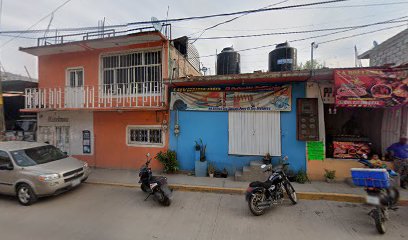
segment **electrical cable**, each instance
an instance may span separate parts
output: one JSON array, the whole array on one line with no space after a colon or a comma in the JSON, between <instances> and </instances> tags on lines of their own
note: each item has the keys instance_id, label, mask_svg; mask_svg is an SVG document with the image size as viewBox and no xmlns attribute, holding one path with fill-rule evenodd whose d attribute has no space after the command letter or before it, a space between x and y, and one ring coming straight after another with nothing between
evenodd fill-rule
<instances>
[{"instance_id":1,"label":"electrical cable","mask_svg":"<svg viewBox=\"0 0 408 240\"><path fill-rule=\"evenodd\" d=\"M255 34L242 35L228 36L217 36L213 37L195 38L190 38L190 40L195 40L200 39L205 40L226 39L244 38L255 37L261 37L275 35L283 35L296 34L309 33L326 31L330 31L346 29L350 29L352 30L357 28L361 28L378 25L386 24L403 22L407 22L408 20L399 20L401 19L408 18L408 16L403 16L405 17L402 17L390 20L368 24L353 26L330 28L311 30L298 31L284 32L275 32L271 33Z\"/></svg>"},{"instance_id":2,"label":"electrical cable","mask_svg":"<svg viewBox=\"0 0 408 240\"><path fill-rule=\"evenodd\" d=\"M201 31L201 33L191 44L195 43L198 39L200 39L203 34L208 30L215 28L219 26L233 21L237 19L247 15L251 13L246 13L241 15L224 21L216 24L212 26L206 28ZM289 1L290 0L285 0L274 4L269 5L265 7L259 9L263 9L278 5ZM190 35L193 35L197 33L194 33Z\"/></svg>"},{"instance_id":3,"label":"electrical cable","mask_svg":"<svg viewBox=\"0 0 408 240\"><path fill-rule=\"evenodd\" d=\"M43 17L39 20L26 29L27 30L29 30L34 27L42 21L47 18L53 14L61 8L70 2L72 0L66 0L65 2L60 5L48 14L47 15ZM0 48L2 48L17 38L21 35L21 33L16 36L10 39L1 45Z\"/></svg>"}]
</instances>

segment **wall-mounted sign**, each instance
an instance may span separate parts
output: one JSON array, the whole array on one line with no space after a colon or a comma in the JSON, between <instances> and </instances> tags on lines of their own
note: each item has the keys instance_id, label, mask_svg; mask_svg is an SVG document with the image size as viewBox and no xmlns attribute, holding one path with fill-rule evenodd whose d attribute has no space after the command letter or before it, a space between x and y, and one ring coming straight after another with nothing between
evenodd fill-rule
<instances>
[{"instance_id":1,"label":"wall-mounted sign","mask_svg":"<svg viewBox=\"0 0 408 240\"><path fill-rule=\"evenodd\" d=\"M319 86L321 93L322 100L324 104L334 104L335 102L335 91L334 84L319 84Z\"/></svg>"},{"instance_id":2,"label":"wall-mounted sign","mask_svg":"<svg viewBox=\"0 0 408 240\"><path fill-rule=\"evenodd\" d=\"M55 117L50 116L49 118L48 116L48 122L69 122L69 118Z\"/></svg>"},{"instance_id":3,"label":"wall-mounted sign","mask_svg":"<svg viewBox=\"0 0 408 240\"><path fill-rule=\"evenodd\" d=\"M359 70L335 70L336 101L336 105L343 107L362 107L379 108L400 107L408 104L408 70L391 70L361 69Z\"/></svg>"},{"instance_id":4,"label":"wall-mounted sign","mask_svg":"<svg viewBox=\"0 0 408 240\"><path fill-rule=\"evenodd\" d=\"M307 159L310 160L320 160L320 161L324 160L325 156L324 149L324 143L320 141L313 141L311 142L307 142Z\"/></svg>"},{"instance_id":5,"label":"wall-mounted sign","mask_svg":"<svg viewBox=\"0 0 408 240\"><path fill-rule=\"evenodd\" d=\"M86 154L90 154L91 152L91 134L89 130L84 130L82 131L83 135L83 153Z\"/></svg>"},{"instance_id":6,"label":"wall-mounted sign","mask_svg":"<svg viewBox=\"0 0 408 240\"><path fill-rule=\"evenodd\" d=\"M298 98L297 101L297 139L301 141L318 141L319 139L318 102L318 98Z\"/></svg>"},{"instance_id":7,"label":"wall-mounted sign","mask_svg":"<svg viewBox=\"0 0 408 240\"><path fill-rule=\"evenodd\" d=\"M252 87L224 87L222 91L215 91L205 90L210 88L204 88L203 91L194 91L191 89L186 88L172 92L171 99L171 110L191 110L214 111L291 111L291 85L285 85L283 86L261 86L255 89ZM214 88L218 90L219 88Z\"/></svg>"}]
</instances>

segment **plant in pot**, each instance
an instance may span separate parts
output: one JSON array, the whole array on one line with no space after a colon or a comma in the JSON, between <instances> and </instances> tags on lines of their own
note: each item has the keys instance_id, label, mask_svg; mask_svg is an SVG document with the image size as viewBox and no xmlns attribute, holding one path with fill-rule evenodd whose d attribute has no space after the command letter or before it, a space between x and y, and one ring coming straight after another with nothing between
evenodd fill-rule
<instances>
[{"instance_id":1,"label":"plant in pot","mask_svg":"<svg viewBox=\"0 0 408 240\"><path fill-rule=\"evenodd\" d=\"M297 174L296 175L296 182L302 184L307 183L305 182L310 182L306 173L304 170L299 170Z\"/></svg>"},{"instance_id":2,"label":"plant in pot","mask_svg":"<svg viewBox=\"0 0 408 240\"><path fill-rule=\"evenodd\" d=\"M262 160L264 164L271 164L272 158L270 154L268 152L263 158Z\"/></svg>"},{"instance_id":3,"label":"plant in pot","mask_svg":"<svg viewBox=\"0 0 408 240\"><path fill-rule=\"evenodd\" d=\"M335 170L331 170L325 169L325 173L324 175L326 182L327 182L329 183L334 182L336 176L336 172Z\"/></svg>"},{"instance_id":4,"label":"plant in pot","mask_svg":"<svg viewBox=\"0 0 408 240\"><path fill-rule=\"evenodd\" d=\"M176 173L179 169L179 163L177 159L177 155L175 151L168 150L164 152L161 151L157 154L155 158L161 163L162 163L164 168L163 169L164 173Z\"/></svg>"},{"instance_id":5,"label":"plant in pot","mask_svg":"<svg viewBox=\"0 0 408 240\"><path fill-rule=\"evenodd\" d=\"M208 171L209 177L213 178L214 177L215 169L214 165L210 163L208 165Z\"/></svg>"},{"instance_id":6,"label":"plant in pot","mask_svg":"<svg viewBox=\"0 0 408 240\"><path fill-rule=\"evenodd\" d=\"M200 149L200 160L201 162L205 162L206 160L206 143L205 145L200 137L200 145L199 143Z\"/></svg>"}]
</instances>

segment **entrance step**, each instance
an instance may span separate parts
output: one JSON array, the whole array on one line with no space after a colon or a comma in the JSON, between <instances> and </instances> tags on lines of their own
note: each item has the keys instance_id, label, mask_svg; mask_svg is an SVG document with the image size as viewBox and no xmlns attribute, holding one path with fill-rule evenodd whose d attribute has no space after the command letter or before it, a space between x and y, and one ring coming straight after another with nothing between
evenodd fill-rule
<instances>
[{"instance_id":1,"label":"entrance step","mask_svg":"<svg viewBox=\"0 0 408 240\"><path fill-rule=\"evenodd\" d=\"M236 171L235 176L235 180L238 181L250 181L248 182L257 181L265 181L268 176L268 173L265 173L262 168L261 170L262 161L251 161L249 165L250 166L244 166L242 170L243 171Z\"/></svg>"}]
</instances>

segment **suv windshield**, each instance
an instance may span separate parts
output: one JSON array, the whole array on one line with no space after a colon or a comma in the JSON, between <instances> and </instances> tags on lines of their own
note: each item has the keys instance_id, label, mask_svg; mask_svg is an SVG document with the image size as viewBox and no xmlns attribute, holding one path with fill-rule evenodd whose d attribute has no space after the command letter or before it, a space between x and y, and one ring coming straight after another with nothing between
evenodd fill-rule
<instances>
[{"instance_id":1,"label":"suv windshield","mask_svg":"<svg viewBox=\"0 0 408 240\"><path fill-rule=\"evenodd\" d=\"M26 149L14 151L10 152L17 165L24 167L25 166L32 166L40 164L48 163L54 161L68 157L67 156L67 155L57 148L51 145L48 145L44 146Z\"/></svg>"}]
</instances>

